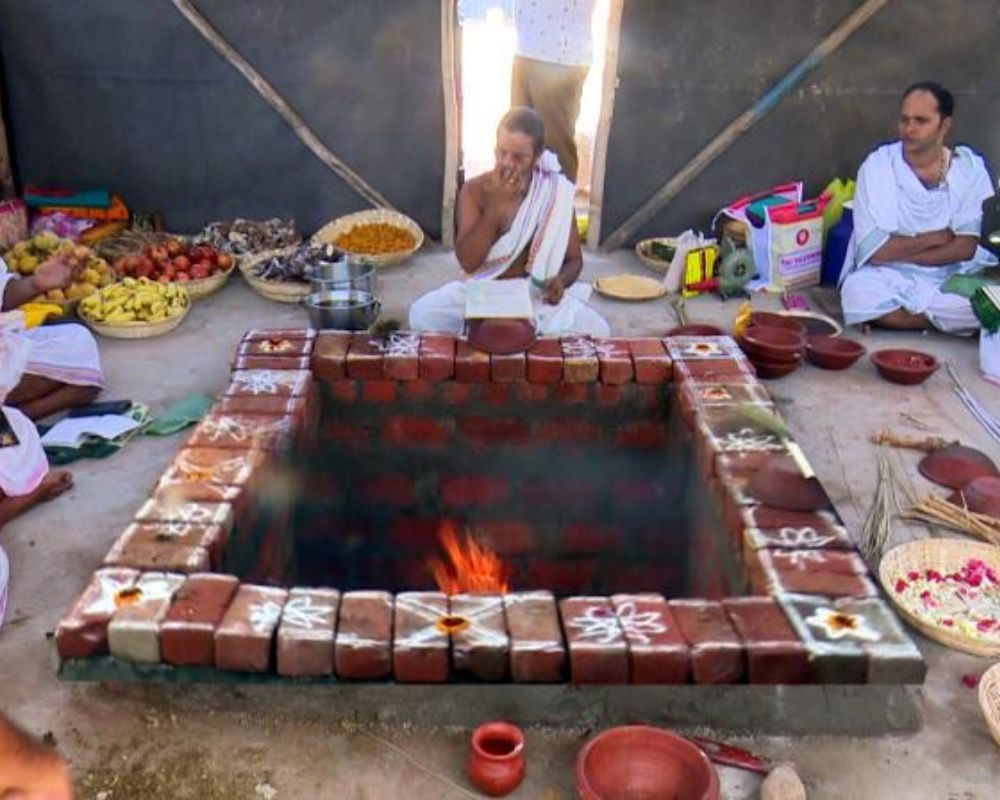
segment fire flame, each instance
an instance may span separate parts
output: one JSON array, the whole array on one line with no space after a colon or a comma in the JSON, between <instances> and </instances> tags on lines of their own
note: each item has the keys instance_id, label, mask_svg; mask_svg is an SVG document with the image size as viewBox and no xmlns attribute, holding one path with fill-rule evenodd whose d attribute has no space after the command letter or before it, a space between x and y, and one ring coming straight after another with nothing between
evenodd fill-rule
<instances>
[{"instance_id":1,"label":"fire flame","mask_svg":"<svg viewBox=\"0 0 1000 800\"><path fill-rule=\"evenodd\" d=\"M438 537L447 556L447 561L435 558L431 560L430 565L435 580L440 590L449 595L464 593L477 594L506 594L508 589L509 568L492 550L476 541L469 532L461 539L454 523L444 522L438 532Z\"/></svg>"}]
</instances>

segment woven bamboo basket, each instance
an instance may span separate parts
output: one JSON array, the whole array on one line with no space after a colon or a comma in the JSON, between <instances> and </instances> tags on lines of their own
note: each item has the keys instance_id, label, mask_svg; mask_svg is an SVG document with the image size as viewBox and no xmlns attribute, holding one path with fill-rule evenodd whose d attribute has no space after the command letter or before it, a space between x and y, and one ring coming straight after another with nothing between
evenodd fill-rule
<instances>
[{"instance_id":1,"label":"woven bamboo basket","mask_svg":"<svg viewBox=\"0 0 1000 800\"><path fill-rule=\"evenodd\" d=\"M956 629L941 627L912 612L904 605L896 601L893 585L897 579L912 571L922 573L926 570L932 569L944 574L960 571L970 559L980 559L1000 574L1000 548L984 543L963 541L956 539L923 539L895 547L883 557L879 565L879 578L885 591L899 613L914 627L929 638L946 646L976 655L991 657L1000 657L1000 643L994 644L981 641L968 636Z\"/></svg>"},{"instance_id":2,"label":"woven bamboo basket","mask_svg":"<svg viewBox=\"0 0 1000 800\"><path fill-rule=\"evenodd\" d=\"M185 283L181 284L188 293L189 297L192 301L200 300L213 294L222 289L236 269L236 263L224 272L218 272L207 278L191 280Z\"/></svg>"},{"instance_id":3,"label":"woven bamboo basket","mask_svg":"<svg viewBox=\"0 0 1000 800\"><path fill-rule=\"evenodd\" d=\"M1000 661L988 669L983 675L979 683L978 696L979 703L992 735L998 746L1000 746Z\"/></svg>"},{"instance_id":4,"label":"woven bamboo basket","mask_svg":"<svg viewBox=\"0 0 1000 800\"><path fill-rule=\"evenodd\" d=\"M80 317L95 333L109 338L130 339L137 339L150 338L168 333L178 327L189 313L191 306L190 300L181 313L165 320L154 322L133 322L113 324L108 324L95 321L91 319L81 310Z\"/></svg>"},{"instance_id":5,"label":"woven bamboo basket","mask_svg":"<svg viewBox=\"0 0 1000 800\"><path fill-rule=\"evenodd\" d=\"M406 230L414 237L415 243L409 250L382 254L355 253L354 256L376 267L383 267L402 263L420 249L424 240L424 235L420 227L415 221L403 214L386 209L374 209L353 213L336 219L320 228L311 239L315 243L336 245L337 238L359 225L380 223L394 226Z\"/></svg>"},{"instance_id":6,"label":"woven bamboo basket","mask_svg":"<svg viewBox=\"0 0 1000 800\"><path fill-rule=\"evenodd\" d=\"M263 252L241 259L237 262L241 273L253 290L265 298L279 302L290 303L298 303L311 292L310 284L305 283L274 281L260 278L257 274L257 269L259 265L273 257L289 255L295 252L301 245L294 245L287 247Z\"/></svg>"},{"instance_id":7,"label":"woven bamboo basket","mask_svg":"<svg viewBox=\"0 0 1000 800\"><path fill-rule=\"evenodd\" d=\"M111 265L119 258L136 254L149 245L160 244L172 238L186 241L188 237L164 232L155 232L127 229L100 241L95 245L94 250Z\"/></svg>"},{"instance_id":8,"label":"woven bamboo basket","mask_svg":"<svg viewBox=\"0 0 1000 800\"><path fill-rule=\"evenodd\" d=\"M661 274L665 274L671 262L659 258L653 257L650 253L650 246L654 243L661 243L676 248L678 240L676 237L653 237L642 240L635 245L635 254L643 263L651 269Z\"/></svg>"}]
</instances>

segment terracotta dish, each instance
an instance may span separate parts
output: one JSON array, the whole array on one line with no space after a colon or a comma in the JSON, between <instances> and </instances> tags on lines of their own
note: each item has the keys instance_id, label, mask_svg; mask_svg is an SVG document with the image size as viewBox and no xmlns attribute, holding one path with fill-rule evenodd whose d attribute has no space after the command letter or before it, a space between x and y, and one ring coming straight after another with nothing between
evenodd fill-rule
<instances>
[{"instance_id":1,"label":"terracotta dish","mask_svg":"<svg viewBox=\"0 0 1000 800\"><path fill-rule=\"evenodd\" d=\"M806 345L804 336L790 330L780 328L764 326L754 326L746 329L740 337L740 345L749 355L774 360L784 360L801 357Z\"/></svg>"},{"instance_id":2,"label":"terracotta dish","mask_svg":"<svg viewBox=\"0 0 1000 800\"><path fill-rule=\"evenodd\" d=\"M486 319L469 320L467 338L470 345L475 348L493 354L503 355L525 351L534 345L537 339L533 324L529 320L492 318Z\"/></svg>"},{"instance_id":3,"label":"terracotta dish","mask_svg":"<svg viewBox=\"0 0 1000 800\"><path fill-rule=\"evenodd\" d=\"M929 453L922 458L918 465L918 471L927 479L936 484L953 489L960 489L976 478L990 476L1000 476L1000 472L988 455L974 448L956 444Z\"/></svg>"},{"instance_id":4,"label":"terracotta dish","mask_svg":"<svg viewBox=\"0 0 1000 800\"><path fill-rule=\"evenodd\" d=\"M752 359L751 361L759 378L766 379L777 379L785 376L798 369L802 363L801 358L791 363L785 362L776 362L759 359Z\"/></svg>"},{"instance_id":5,"label":"terracotta dish","mask_svg":"<svg viewBox=\"0 0 1000 800\"><path fill-rule=\"evenodd\" d=\"M891 382L907 385L915 385L921 383L937 370L940 364L934 356L920 351L905 349L884 349L871 354L871 359L882 377Z\"/></svg>"},{"instance_id":6,"label":"terracotta dish","mask_svg":"<svg viewBox=\"0 0 1000 800\"><path fill-rule=\"evenodd\" d=\"M853 364L866 352L866 348L858 342L845 338L820 335L807 336L806 356L810 362L821 368L831 370L840 370L848 368Z\"/></svg>"},{"instance_id":7,"label":"terracotta dish","mask_svg":"<svg viewBox=\"0 0 1000 800\"><path fill-rule=\"evenodd\" d=\"M990 476L984 476L973 479L957 492L948 498L955 505L967 507L972 512L1000 518L1000 477Z\"/></svg>"},{"instance_id":8,"label":"terracotta dish","mask_svg":"<svg viewBox=\"0 0 1000 800\"><path fill-rule=\"evenodd\" d=\"M772 312L756 311L751 313L750 318L750 327L756 327L765 326L783 328L797 333L804 337L807 332L805 325L795 318L780 313Z\"/></svg>"},{"instance_id":9,"label":"terracotta dish","mask_svg":"<svg viewBox=\"0 0 1000 800\"><path fill-rule=\"evenodd\" d=\"M704 752L691 742L666 730L648 726L634 725L613 728L603 731L587 742L578 755L576 766L577 791L581 800L630 800L634 798L669 798L673 800L718 800L720 793L718 777Z\"/></svg>"},{"instance_id":10,"label":"terracotta dish","mask_svg":"<svg viewBox=\"0 0 1000 800\"><path fill-rule=\"evenodd\" d=\"M725 331L717 326L706 324L691 323L670 328L663 336L667 338L685 336L718 336L725 335Z\"/></svg>"},{"instance_id":11,"label":"terracotta dish","mask_svg":"<svg viewBox=\"0 0 1000 800\"><path fill-rule=\"evenodd\" d=\"M753 498L768 506L789 511L815 511L829 506L829 499L816 477L806 478L793 460L786 455L775 455L768 458L761 468L751 473L748 482L748 488Z\"/></svg>"}]
</instances>

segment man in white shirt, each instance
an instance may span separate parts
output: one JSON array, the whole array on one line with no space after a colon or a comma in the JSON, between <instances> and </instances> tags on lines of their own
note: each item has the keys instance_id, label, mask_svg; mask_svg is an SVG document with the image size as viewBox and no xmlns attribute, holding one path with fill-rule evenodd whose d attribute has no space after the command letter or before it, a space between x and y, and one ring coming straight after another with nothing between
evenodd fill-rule
<instances>
[{"instance_id":1,"label":"man in white shirt","mask_svg":"<svg viewBox=\"0 0 1000 800\"><path fill-rule=\"evenodd\" d=\"M574 135L583 87L592 57L591 23L595 0L516 0L515 19L518 41L512 76L511 106L529 106L538 111L544 122L546 134L545 146L556 153L564 174L575 184L577 178L578 161Z\"/></svg>"}]
</instances>

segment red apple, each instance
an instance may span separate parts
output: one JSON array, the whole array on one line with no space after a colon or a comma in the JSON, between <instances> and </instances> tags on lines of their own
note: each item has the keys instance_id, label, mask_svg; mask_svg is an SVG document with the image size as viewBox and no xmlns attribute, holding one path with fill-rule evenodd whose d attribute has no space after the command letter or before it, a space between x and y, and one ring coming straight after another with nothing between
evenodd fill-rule
<instances>
[{"instance_id":1,"label":"red apple","mask_svg":"<svg viewBox=\"0 0 1000 800\"><path fill-rule=\"evenodd\" d=\"M180 271L186 271L190 269L191 263L190 259L184 255L177 255L173 260L173 265Z\"/></svg>"},{"instance_id":2,"label":"red apple","mask_svg":"<svg viewBox=\"0 0 1000 800\"><path fill-rule=\"evenodd\" d=\"M181 255L184 249L182 242L174 238L172 238L167 240L164 246L169 256L174 257Z\"/></svg>"}]
</instances>

